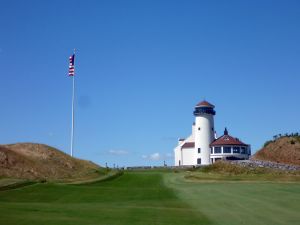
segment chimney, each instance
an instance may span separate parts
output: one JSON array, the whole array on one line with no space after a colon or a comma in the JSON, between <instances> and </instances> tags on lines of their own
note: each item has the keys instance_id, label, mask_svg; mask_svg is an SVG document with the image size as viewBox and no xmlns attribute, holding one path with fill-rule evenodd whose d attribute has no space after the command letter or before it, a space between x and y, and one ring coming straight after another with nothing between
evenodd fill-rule
<instances>
[{"instance_id":1,"label":"chimney","mask_svg":"<svg viewBox=\"0 0 300 225\"><path fill-rule=\"evenodd\" d=\"M178 141L178 145L179 145L184 141L186 140L183 138L179 138Z\"/></svg>"},{"instance_id":2,"label":"chimney","mask_svg":"<svg viewBox=\"0 0 300 225\"><path fill-rule=\"evenodd\" d=\"M224 135L228 135L228 131L226 127L225 126Z\"/></svg>"}]
</instances>

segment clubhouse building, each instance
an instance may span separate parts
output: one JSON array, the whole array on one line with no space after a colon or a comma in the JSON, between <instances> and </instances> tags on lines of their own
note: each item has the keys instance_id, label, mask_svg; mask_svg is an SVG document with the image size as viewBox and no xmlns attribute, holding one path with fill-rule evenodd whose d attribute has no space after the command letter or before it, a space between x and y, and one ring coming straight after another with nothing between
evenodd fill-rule
<instances>
[{"instance_id":1,"label":"clubhouse building","mask_svg":"<svg viewBox=\"0 0 300 225\"><path fill-rule=\"evenodd\" d=\"M225 128L224 133L221 137L217 138L214 125L215 106L206 101L202 101L196 105L194 111L195 121L192 126L192 133L189 137L185 139L181 138L178 140L178 144L174 150L175 160L175 166L196 165L208 165L213 163L219 160L239 160L248 159L251 154L251 149L250 145L244 143L239 139L229 135L227 128Z\"/></svg>"}]
</instances>

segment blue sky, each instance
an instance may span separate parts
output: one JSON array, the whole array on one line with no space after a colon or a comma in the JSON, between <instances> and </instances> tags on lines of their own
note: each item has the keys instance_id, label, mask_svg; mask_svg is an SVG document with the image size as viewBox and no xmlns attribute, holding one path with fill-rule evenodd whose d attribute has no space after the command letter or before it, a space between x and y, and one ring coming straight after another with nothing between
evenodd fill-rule
<instances>
[{"instance_id":1,"label":"blue sky","mask_svg":"<svg viewBox=\"0 0 300 225\"><path fill-rule=\"evenodd\" d=\"M299 132L300 98L300 1L294 1L163 1L6 1L0 0L0 76L1 80L0 97L0 143L31 142L45 143L69 153L71 117L71 79L67 76L68 58L73 48L77 48L76 63L76 105L75 156L102 164L125 166L136 165L162 165L164 159L169 165L173 163L172 153L178 138L190 135L194 105L205 98L216 106L215 127L219 135L227 126L230 134L252 145L253 153L277 133Z\"/></svg>"}]
</instances>

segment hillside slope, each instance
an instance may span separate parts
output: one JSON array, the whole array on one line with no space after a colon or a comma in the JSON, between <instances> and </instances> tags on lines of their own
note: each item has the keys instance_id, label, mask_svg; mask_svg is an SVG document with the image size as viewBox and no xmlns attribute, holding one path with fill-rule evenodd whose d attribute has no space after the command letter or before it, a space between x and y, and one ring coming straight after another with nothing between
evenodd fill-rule
<instances>
[{"instance_id":1,"label":"hillside slope","mask_svg":"<svg viewBox=\"0 0 300 225\"><path fill-rule=\"evenodd\" d=\"M289 164L300 165L300 137L282 137L270 142L266 143L264 147L253 155L252 159L270 161Z\"/></svg>"},{"instance_id":2,"label":"hillside slope","mask_svg":"<svg viewBox=\"0 0 300 225\"><path fill-rule=\"evenodd\" d=\"M0 177L8 177L28 179L40 179L53 180L77 178L87 176L96 172L99 168L99 166L91 162L70 157L70 156L52 147L43 144L23 143L17 143L19 144L0 145Z\"/></svg>"}]
</instances>

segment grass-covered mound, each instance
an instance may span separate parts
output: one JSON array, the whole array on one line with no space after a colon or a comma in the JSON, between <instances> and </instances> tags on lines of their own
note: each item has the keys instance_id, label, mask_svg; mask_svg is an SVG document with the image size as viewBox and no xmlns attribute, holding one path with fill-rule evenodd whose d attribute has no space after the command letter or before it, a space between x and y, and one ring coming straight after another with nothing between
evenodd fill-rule
<instances>
[{"instance_id":1,"label":"grass-covered mound","mask_svg":"<svg viewBox=\"0 0 300 225\"><path fill-rule=\"evenodd\" d=\"M280 163L299 165L300 165L300 136L283 136L285 137L280 137L273 140L268 141L265 143L263 148L256 152L252 158L255 159L259 160L270 161Z\"/></svg>"},{"instance_id":2,"label":"grass-covered mound","mask_svg":"<svg viewBox=\"0 0 300 225\"><path fill-rule=\"evenodd\" d=\"M89 161L82 160L71 157L63 152L59 150L49 146L41 144L25 143L18 143L20 144L0 145L0 177L13 178L36 180L66 180L92 178L100 175L106 171L102 169L97 165Z\"/></svg>"}]
</instances>

